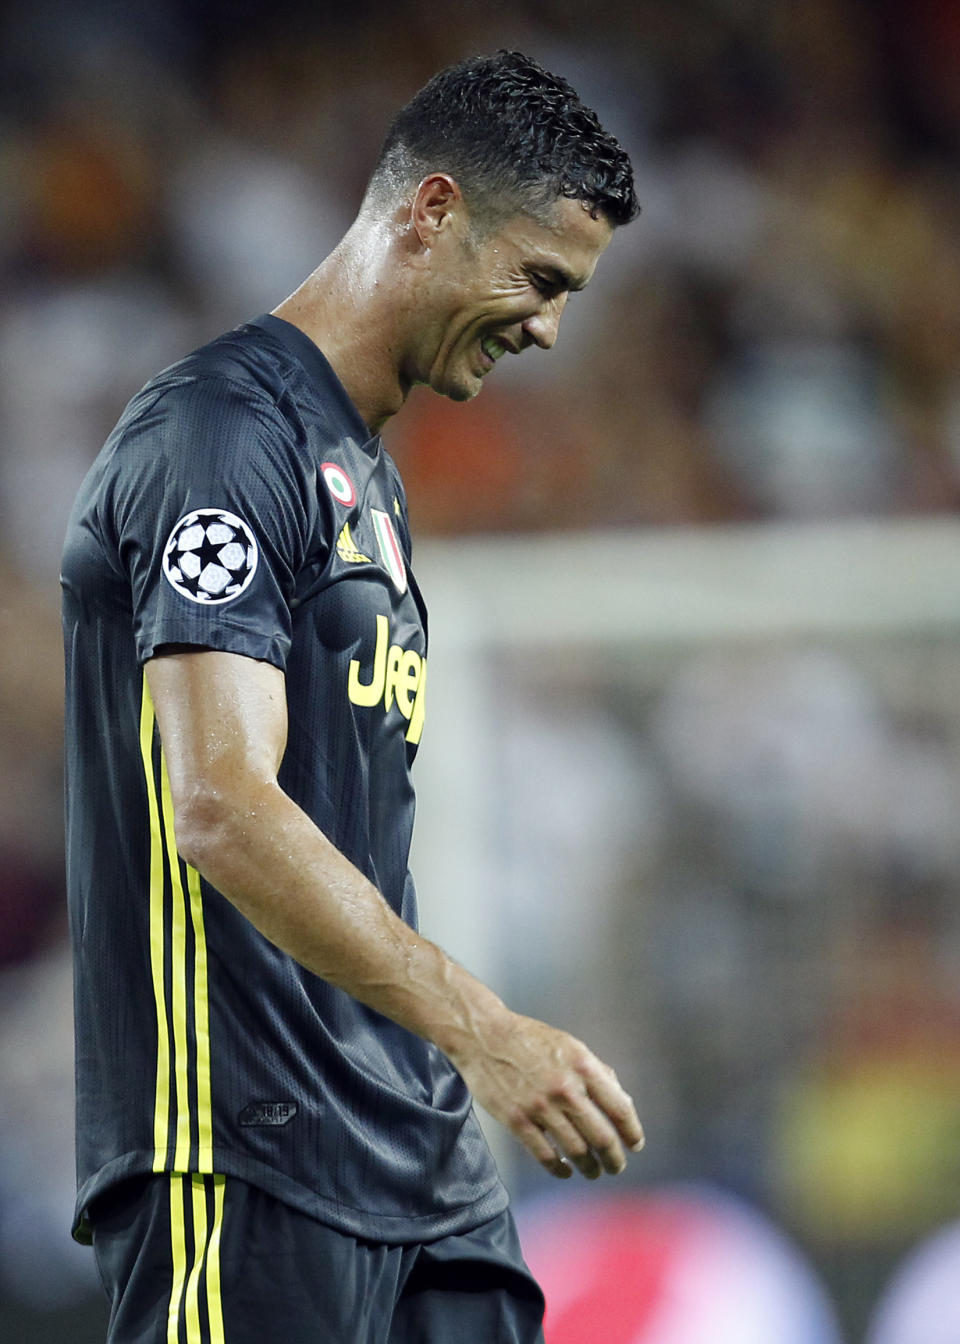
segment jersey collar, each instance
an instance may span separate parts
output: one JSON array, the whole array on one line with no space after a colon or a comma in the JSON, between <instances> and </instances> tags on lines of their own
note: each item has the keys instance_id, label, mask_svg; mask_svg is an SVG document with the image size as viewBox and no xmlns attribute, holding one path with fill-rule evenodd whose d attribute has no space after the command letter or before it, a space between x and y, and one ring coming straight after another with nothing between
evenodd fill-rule
<instances>
[{"instance_id":1,"label":"jersey collar","mask_svg":"<svg viewBox=\"0 0 960 1344\"><path fill-rule=\"evenodd\" d=\"M297 326L268 312L252 320L251 325L258 326L279 341L297 358L311 379L327 397L334 396L339 403L345 417L352 421L357 442L364 446L379 443L379 436L372 436L355 405L337 375L319 347Z\"/></svg>"}]
</instances>

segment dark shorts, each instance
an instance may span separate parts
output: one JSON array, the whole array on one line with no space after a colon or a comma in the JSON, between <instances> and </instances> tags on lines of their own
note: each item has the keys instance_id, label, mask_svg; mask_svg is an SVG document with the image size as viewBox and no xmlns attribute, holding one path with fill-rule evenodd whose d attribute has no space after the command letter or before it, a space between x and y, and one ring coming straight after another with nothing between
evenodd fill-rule
<instances>
[{"instance_id":1,"label":"dark shorts","mask_svg":"<svg viewBox=\"0 0 960 1344\"><path fill-rule=\"evenodd\" d=\"M542 1344L543 1297L523 1261L509 1210L470 1232L422 1244L400 1246L360 1240L334 1230L235 1177L160 1174L130 1179L103 1195L91 1209L94 1248L101 1277L112 1305L107 1344L368 1344Z\"/></svg>"}]
</instances>

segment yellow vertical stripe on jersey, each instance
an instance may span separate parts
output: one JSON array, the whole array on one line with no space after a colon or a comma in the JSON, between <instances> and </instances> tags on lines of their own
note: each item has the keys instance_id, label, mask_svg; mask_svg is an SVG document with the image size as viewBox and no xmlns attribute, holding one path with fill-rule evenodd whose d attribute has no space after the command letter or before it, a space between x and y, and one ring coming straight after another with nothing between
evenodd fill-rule
<instances>
[{"instance_id":1,"label":"yellow vertical stripe on jersey","mask_svg":"<svg viewBox=\"0 0 960 1344\"><path fill-rule=\"evenodd\" d=\"M225 1177L217 1174L213 1178L214 1200L214 1214L207 1255L206 1285L210 1340L210 1344L225 1344L221 1294L220 1259L220 1247L224 1207L225 1185Z\"/></svg>"},{"instance_id":2,"label":"yellow vertical stripe on jersey","mask_svg":"<svg viewBox=\"0 0 960 1344\"><path fill-rule=\"evenodd\" d=\"M175 1102L173 1168L182 1172L192 1168L210 1174L213 1169L213 1128L211 1091L208 968L203 905L199 873L188 865L181 865L176 845L173 802L165 756L161 747L158 791L153 752L155 713L147 682L144 676L141 713L140 742L147 788L150 830L150 947L152 980L157 1011L158 1034L153 1169L160 1172L168 1167L171 1091ZM169 944L171 972L169 1006L172 1023L172 1043L165 983L165 955ZM192 934L193 952L192 994L188 978L188 932ZM190 1087L195 1078L196 1123L194 1132ZM164 909L167 880L171 897L168 917ZM191 1137L197 1144L196 1160L191 1163Z\"/></svg>"},{"instance_id":3,"label":"yellow vertical stripe on jersey","mask_svg":"<svg viewBox=\"0 0 960 1344\"><path fill-rule=\"evenodd\" d=\"M194 1013L195 1059L197 1090L197 1169L202 1173L213 1173L213 1135L210 1066L210 1042L207 955L202 898L199 873L188 865L186 869L195 947L194 970Z\"/></svg>"},{"instance_id":4,"label":"yellow vertical stripe on jersey","mask_svg":"<svg viewBox=\"0 0 960 1344\"><path fill-rule=\"evenodd\" d=\"M184 1310L187 1344L203 1344L199 1310L199 1284L207 1246L207 1223L206 1192L203 1176L194 1174L191 1178L193 1235L193 1263L186 1286L184 1301Z\"/></svg>"},{"instance_id":5,"label":"yellow vertical stripe on jersey","mask_svg":"<svg viewBox=\"0 0 960 1344\"><path fill-rule=\"evenodd\" d=\"M170 1216L172 1267L171 1290L167 1320L167 1344L179 1344L179 1326L187 1263L185 1212L185 1202L182 1177L176 1174L170 1174Z\"/></svg>"},{"instance_id":6,"label":"yellow vertical stripe on jersey","mask_svg":"<svg viewBox=\"0 0 960 1344\"><path fill-rule=\"evenodd\" d=\"M162 816L172 893L171 945L172 975L171 997L173 1028L176 1099L176 1144L173 1165L176 1170L186 1171L190 1164L190 1115L188 1037L186 920L185 900L175 839L173 802L165 758L161 749L161 796Z\"/></svg>"},{"instance_id":7,"label":"yellow vertical stripe on jersey","mask_svg":"<svg viewBox=\"0 0 960 1344\"><path fill-rule=\"evenodd\" d=\"M169 1125L170 1062L164 975L164 875L163 844L153 767L153 744L155 713L145 675L143 679L140 725L140 746L146 784L150 830L150 870L149 913L151 976L157 1015L157 1063L154 1124L154 1171L164 1170Z\"/></svg>"}]
</instances>

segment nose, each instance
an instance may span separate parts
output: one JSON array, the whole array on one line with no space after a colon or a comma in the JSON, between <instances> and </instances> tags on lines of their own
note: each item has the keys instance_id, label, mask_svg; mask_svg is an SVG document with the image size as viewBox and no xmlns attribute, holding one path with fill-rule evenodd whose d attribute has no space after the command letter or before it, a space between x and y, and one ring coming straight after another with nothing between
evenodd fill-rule
<instances>
[{"instance_id":1,"label":"nose","mask_svg":"<svg viewBox=\"0 0 960 1344\"><path fill-rule=\"evenodd\" d=\"M537 346L543 349L551 349L556 341L560 319L566 303L567 295L565 291L545 301L539 310L523 323L523 330Z\"/></svg>"}]
</instances>

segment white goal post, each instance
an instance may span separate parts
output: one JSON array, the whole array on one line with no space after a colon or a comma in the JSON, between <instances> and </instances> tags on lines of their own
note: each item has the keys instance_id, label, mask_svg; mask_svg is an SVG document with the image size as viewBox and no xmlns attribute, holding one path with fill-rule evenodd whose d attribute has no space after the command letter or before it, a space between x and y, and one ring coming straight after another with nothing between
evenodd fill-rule
<instances>
[{"instance_id":1,"label":"white goal post","mask_svg":"<svg viewBox=\"0 0 960 1344\"><path fill-rule=\"evenodd\" d=\"M506 652L555 657L575 648L602 647L614 652L696 647L750 637L821 638L832 635L960 634L960 519L853 520L818 524L769 524L688 529L572 533L427 542L417 546L414 569L430 610L430 667L426 733L415 773L420 804L413 856L425 929L479 974L497 984L495 937L484 915L484 891L496 875L491 871L488 792L496 775L486 726L496 722L498 691L495 655Z\"/></svg>"}]
</instances>

